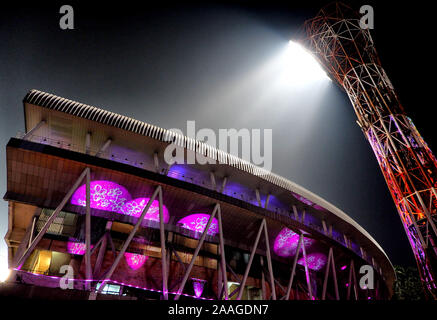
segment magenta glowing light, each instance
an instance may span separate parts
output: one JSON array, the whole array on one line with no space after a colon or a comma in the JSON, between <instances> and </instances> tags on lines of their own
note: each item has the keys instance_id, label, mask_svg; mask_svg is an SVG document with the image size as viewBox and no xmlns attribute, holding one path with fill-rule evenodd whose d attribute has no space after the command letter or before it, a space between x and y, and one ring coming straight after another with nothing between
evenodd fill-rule
<instances>
[{"instance_id":1,"label":"magenta glowing light","mask_svg":"<svg viewBox=\"0 0 437 320\"><path fill-rule=\"evenodd\" d=\"M122 213L121 209L122 209L126 202L130 201L132 198L126 188L114 182L104 180L90 181L90 191L91 199L90 204L91 208L115 212ZM71 204L82 206L86 206L86 183L76 190L71 199Z\"/></svg>"},{"instance_id":2,"label":"magenta glowing light","mask_svg":"<svg viewBox=\"0 0 437 320\"><path fill-rule=\"evenodd\" d=\"M183 218L176 223L182 225L182 227L196 232L203 233L206 227L208 221L211 215L200 213L192 214ZM213 218L206 235L215 236L218 232L218 220L215 218Z\"/></svg>"},{"instance_id":3,"label":"magenta glowing light","mask_svg":"<svg viewBox=\"0 0 437 320\"><path fill-rule=\"evenodd\" d=\"M324 208L314 203L308 199L296 193L292 192L291 192L294 197L300 201L308 205L313 207L318 210L324 210Z\"/></svg>"},{"instance_id":4,"label":"magenta glowing light","mask_svg":"<svg viewBox=\"0 0 437 320\"><path fill-rule=\"evenodd\" d=\"M125 258L127 263L132 270L136 270L142 267L147 260L148 258L148 256L133 253L125 252L124 255Z\"/></svg>"},{"instance_id":5,"label":"magenta glowing light","mask_svg":"<svg viewBox=\"0 0 437 320\"><path fill-rule=\"evenodd\" d=\"M300 235L296 233L288 228L283 228L279 233L276 238L274 242L273 249L275 253L279 256L283 257L287 257L294 256L296 253ZM303 243L305 248L309 248L314 242L314 239L304 238ZM302 247L301 250L302 252Z\"/></svg>"},{"instance_id":6,"label":"magenta glowing light","mask_svg":"<svg viewBox=\"0 0 437 320\"><path fill-rule=\"evenodd\" d=\"M67 246L67 250L70 254L79 255L84 255L86 251L86 244L81 242L76 242L68 241ZM93 248L93 245L91 245L91 248Z\"/></svg>"},{"instance_id":7,"label":"magenta glowing light","mask_svg":"<svg viewBox=\"0 0 437 320\"><path fill-rule=\"evenodd\" d=\"M203 292L205 283L206 283L206 280L199 279L193 278L192 279L193 283L193 287L196 298L200 298Z\"/></svg>"},{"instance_id":8,"label":"magenta glowing light","mask_svg":"<svg viewBox=\"0 0 437 320\"><path fill-rule=\"evenodd\" d=\"M127 202L121 209L123 214L136 217L140 217L144 209L149 202L150 198L137 198ZM154 200L144 218L146 220L151 220L159 222L159 201ZM169 220L169 213L167 208L163 204L163 220L166 224Z\"/></svg>"},{"instance_id":9,"label":"magenta glowing light","mask_svg":"<svg viewBox=\"0 0 437 320\"><path fill-rule=\"evenodd\" d=\"M342 271L346 269L347 267L347 265L345 265L341 267L341 269Z\"/></svg>"},{"instance_id":10,"label":"magenta glowing light","mask_svg":"<svg viewBox=\"0 0 437 320\"><path fill-rule=\"evenodd\" d=\"M127 283L117 281L109 279L98 280L90 279L69 279L69 281L72 281L77 283L98 282L103 281L107 283L108 284L112 283L120 285L147 291L157 292L159 293L163 293L163 291L158 289L149 288L143 287L138 286ZM33 276L37 276L41 278L49 279L53 279L57 280L57 284L62 278L57 276L50 276L21 270L17 268L14 268L13 270L24 274L28 274ZM183 293L173 292L167 291L168 294L176 295L180 294L180 295L193 298L197 298L203 300L213 300L215 299L201 297L197 297L187 294Z\"/></svg>"},{"instance_id":11,"label":"magenta glowing light","mask_svg":"<svg viewBox=\"0 0 437 320\"><path fill-rule=\"evenodd\" d=\"M325 254L321 253L312 253L307 255L307 258L308 268L312 270L317 271L323 268L327 262L327 258ZM303 266L305 266L305 261L304 257L303 257L299 259L297 263Z\"/></svg>"}]
</instances>

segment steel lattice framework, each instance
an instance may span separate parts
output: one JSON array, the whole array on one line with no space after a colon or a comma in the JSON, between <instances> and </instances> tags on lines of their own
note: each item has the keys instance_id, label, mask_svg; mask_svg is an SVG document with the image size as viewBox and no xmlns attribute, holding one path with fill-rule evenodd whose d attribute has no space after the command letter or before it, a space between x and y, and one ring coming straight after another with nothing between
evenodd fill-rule
<instances>
[{"instance_id":1,"label":"steel lattice framework","mask_svg":"<svg viewBox=\"0 0 437 320\"><path fill-rule=\"evenodd\" d=\"M360 17L352 9L341 3L333 3L320 10L316 17L305 22L304 28L307 36L305 44L334 79L344 88L348 95L358 118L358 123L375 154L393 198L416 259L424 286L430 298L437 299L437 241L437 160L417 130L410 118L407 117L395 91L380 62L369 29L360 27Z\"/></svg>"}]
</instances>

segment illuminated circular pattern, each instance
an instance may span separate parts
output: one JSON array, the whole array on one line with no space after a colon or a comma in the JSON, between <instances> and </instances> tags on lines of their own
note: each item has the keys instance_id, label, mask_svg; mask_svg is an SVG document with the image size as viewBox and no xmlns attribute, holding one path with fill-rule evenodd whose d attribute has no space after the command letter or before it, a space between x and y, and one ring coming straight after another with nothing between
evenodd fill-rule
<instances>
[{"instance_id":1,"label":"illuminated circular pattern","mask_svg":"<svg viewBox=\"0 0 437 320\"><path fill-rule=\"evenodd\" d=\"M86 244L81 242L77 242L69 241L67 243L67 250L70 254L79 255L84 255L86 251ZM91 245L91 248L93 248L93 245Z\"/></svg>"},{"instance_id":2,"label":"illuminated circular pattern","mask_svg":"<svg viewBox=\"0 0 437 320\"><path fill-rule=\"evenodd\" d=\"M196 232L203 233L206 227L208 221L211 215L200 213L192 214L181 219L178 222L182 227ZM213 218L206 235L215 236L218 232L218 220L215 218Z\"/></svg>"},{"instance_id":3,"label":"illuminated circular pattern","mask_svg":"<svg viewBox=\"0 0 437 320\"><path fill-rule=\"evenodd\" d=\"M116 183L110 181L101 180L90 182L90 191L91 199L90 204L91 208L121 213L123 212L121 210L125 203L131 200L131 197L128 191L122 186ZM82 206L86 206L86 185L84 184L77 189L73 195L71 199L71 204Z\"/></svg>"},{"instance_id":4,"label":"illuminated circular pattern","mask_svg":"<svg viewBox=\"0 0 437 320\"><path fill-rule=\"evenodd\" d=\"M143 266L146 261L147 261L148 258L149 257L144 255L126 252L125 251L124 256L125 258L127 263L132 270L136 270Z\"/></svg>"},{"instance_id":5,"label":"illuminated circular pattern","mask_svg":"<svg viewBox=\"0 0 437 320\"><path fill-rule=\"evenodd\" d=\"M123 206L121 210L123 214L136 217L140 217L143 211L150 199L151 198L138 198L128 202ZM159 222L159 201L154 200L144 218L146 220L151 220ZM163 218L165 224L169 221L169 215L168 210L163 204Z\"/></svg>"},{"instance_id":6,"label":"illuminated circular pattern","mask_svg":"<svg viewBox=\"0 0 437 320\"><path fill-rule=\"evenodd\" d=\"M299 234L298 234L287 228L283 228L277 236L274 242L273 251L279 256L283 257L287 257L294 256L296 253L299 240ZM303 243L305 248L309 248L314 242L314 239L304 238ZM302 252L302 247L301 250Z\"/></svg>"},{"instance_id":7,"label":"illuminated circular pattern","mask_svg":"<svg viewBox=\"0 0 437 320\"><path fill-rule=\"evenodd\" d=\"M307 255L308 268L312 270L318 271L324 267L327 261L327 258L325 254L321 253L312 253ZM303 266L305 265L305 261L303 257L299 259L297 263Z\"/></svg>"}]
</instances>

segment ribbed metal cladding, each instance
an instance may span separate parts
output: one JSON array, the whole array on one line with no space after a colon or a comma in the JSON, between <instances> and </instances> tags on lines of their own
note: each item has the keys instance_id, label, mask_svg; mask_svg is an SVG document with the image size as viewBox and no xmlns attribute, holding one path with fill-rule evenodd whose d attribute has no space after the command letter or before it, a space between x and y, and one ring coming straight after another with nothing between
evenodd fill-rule
<instances>
[{"instance_id":1,"label":"ribbed metal cladding","mask_svg":"<svg viewBox=\"0 0 437 320\"><path fill-rule=\"evenodd\" d=\"M295 191L295 185L290 181L282 177L263 169L235 156L215 148L204 143L168 130L161 128L121 115L88 105L77 102L34 89L28 92L23 102L34 105L66 113L93 121L108 125L149 137L164 142L172 142L178 146L207 156L222 164L226 164L253 175L259 176L263 179L282 188L291 191Z\"/></svg>"}]
</instances>

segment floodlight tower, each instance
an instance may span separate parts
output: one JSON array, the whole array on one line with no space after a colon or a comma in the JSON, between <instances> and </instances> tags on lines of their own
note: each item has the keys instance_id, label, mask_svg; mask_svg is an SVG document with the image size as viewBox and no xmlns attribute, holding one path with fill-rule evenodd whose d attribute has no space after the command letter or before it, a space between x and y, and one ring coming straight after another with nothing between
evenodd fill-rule
<instances>
[{"instance_id":1,"label":"floodlight tower","mask_svg":"<svg viewBox=\"0 0 437 320\"><path fill-rule=\"evenodd\" d=\"M395 91L381 64L368 28L364 25L360 25L360 16L345 4L333 3L320 10L317 16L305 22L304 28L307 36L305 43L328 73L344 88L348 95L358 118L357 122L373 149L396 206L416 259L424 287L428 297L437 299L437 188L437 160L417 130L410 118L407 117Z\"/></svg>"}]
</instances>

